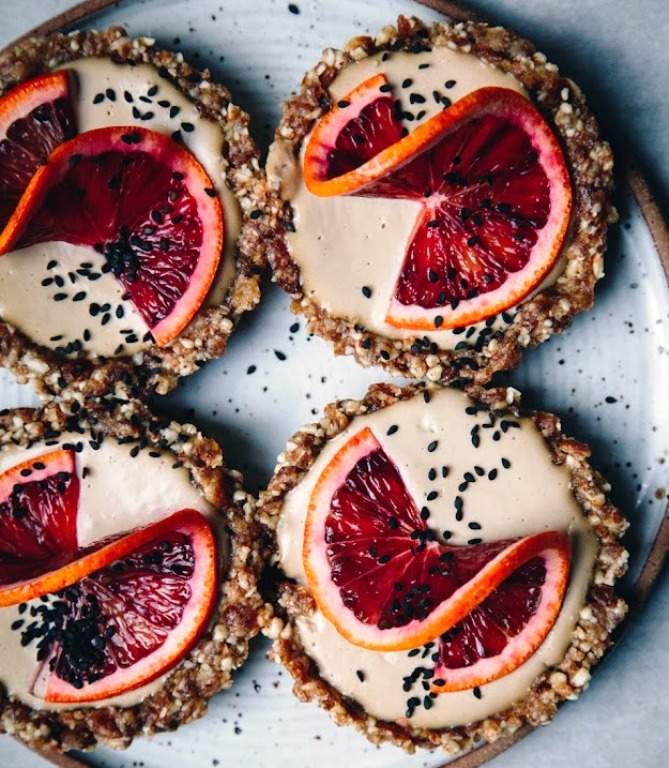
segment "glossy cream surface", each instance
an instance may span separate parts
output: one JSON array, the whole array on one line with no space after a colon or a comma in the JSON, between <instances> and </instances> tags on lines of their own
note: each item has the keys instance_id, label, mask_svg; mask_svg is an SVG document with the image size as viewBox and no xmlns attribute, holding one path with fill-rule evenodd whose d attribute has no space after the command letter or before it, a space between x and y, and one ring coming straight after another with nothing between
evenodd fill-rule
<instances>
[{"instance_id":1,"label":"glossy cream surface","mask_svg":"<svg viewBox=\"0 0 669 768\"><path fill-rule=\"evenodd\" d=\"M540 648L523 664L506 676L480 687L480 699L470 690L438 695L429 710L419 705L409 721L412 725L436 728L470 723L500 711L526 695L534 680L549 666L560 662L569 643L589 586L597 549L596 539L571 492L568 469L553 465L544 440L529 419L520 419L520 428L502 429L499 417L491 427L488 412L466 413L465 408L471 404L459 391L443 390L425 403L422 395L369 415L356 418L342 435L329 442L301 483L287 496L278 529L280 567L300 584L307 584L301 556L306 513L314 484L342 444L368 426L400 473L418 507L427 506L430 514L428 524L440 537L445 530L452 534L448 544L465 545L472 539L497 540L552 530L568 531L572 546L572 563L569 583L559 617ZM429 655L410 656L408 652L373 652L348 643L318 609L311 615L299 618L296 626L307 653L316 661L321 675L346 695L359 702L372 715L390 721L404 721L409 697L416 696L422 701L425 693L419 681L408 692L403 690L404 679L417 667L432 665ZM455 497L462 498L463 520L456 520ZM475 449L471 437L477 424L481 444ZM437 499L427 502L427 494L437 491ZM505 468L501 459L507 459L511 467ZM475 481L466 482L469 472ZM399 428L389 435L391 425ZM436 449L427 450L436 441Z\"/></svg>"},{"instance_id":2,"label":"glossy cream surface","mask_svg":"<svg viewBox=\"0 0 669 768\"><path fill-rule=\"evenodd\" d=\"M77 522L77 536L80 546L85 547L101 539L158 521L181 509L189 508L198 510L211 520L215 521L215 510L191 483L188 470L182 467L172 468L177 458L170 451L158 451L158 456L149 456L153 448L142 449L134 458L131 453L138 443L118 444L115 438L107 437L96 451L90 446L90 435L67 433L58 438L57 445L37 444L28 449L8 448L0 451L0 474L16 465L56 450L59 445L81 443L83 449L75 453L77 474L79 478L79 498ZM12 623L23 617L30 623L29 612L20 615L18 606L0 608L0 681L12 696L35 708L64 709L67 705L48 704L30 693L40 666L36 659L36 641L25 647L21 646L21 630L11 630ZM164 675L149 684L123 695L97 702L91 706L114 704L128 706L138 702L161 687ZM219 531L221 558L225 559L226 543L223 532Z\"/></svg>"},{"instance_id":3,"label":"glossy cream surface","mask_svg":"<svg viewBox=\"0 0 669 768\"><path fill-rule=\"evenodd\" d=\"M385 319L421 204L411 200L338 196L321 198L308 191L303 181L302 170L304 148L309 140L307 136L299 156L295 158L287 141L278 138L271 147L267 165L268 178L292 204L296 232L285 233L291 255L300 268L304 295L334 315L347 318L380 335L402 339L415 337L416 333L391 326ZM338 73L329 88L330 99L335 103L351 92L356 86L379 73L385 74L395 99L399 99L403 112L413 117L402 121L408 132L443 110L443 97L453 102L482 87L493 86L511 89L526 95L525 89L513 76L495 68L476 57L446 48L436 48L431 51L414 54L402 52L378 53L347 66ZM453 348L464 337L447 329L419 333L443 349ZM554 281L560 270L554 270L543 285ZM502 318L496 318L494 329L505 324ZM483 330L484 324L472 326L478 331Z\"/></svg>"},{"instance_id":4,"label":"glossy cream surface","mask_svg":"<svg viewBox=\"0 0 669 768\"><path fill-rule=\"evenodd\" d=\"M57 242L47 242L12 251L0 258L0 316L44 347L67 349L72 343L93 354L108 356L133 354L150 346L148 327L131 302L123 299L123 288L113 275L100 273L105 258L92 248ZM169 135L179 131L184 144L204 167L220 197L224 214L224 247L217 275L205 303L221 303L234 277L234 252L241 225L241 218L238 203L224 181L222 159L223 133L219 125L199 116L196 107L181 91L149 65L117 64L106 58L88 58L69 63L63 67L74 74L74 107L79 132L116 125L139 126ZM91 304L109 308L92 315ZM91 281L82 271L98 276Z\"/></svg>"}]
</instances>

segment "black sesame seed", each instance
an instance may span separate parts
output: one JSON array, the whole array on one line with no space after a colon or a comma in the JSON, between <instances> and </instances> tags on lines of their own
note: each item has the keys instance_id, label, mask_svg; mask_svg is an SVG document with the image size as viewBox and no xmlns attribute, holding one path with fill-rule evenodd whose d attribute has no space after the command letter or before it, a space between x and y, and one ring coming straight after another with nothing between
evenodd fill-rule
<instances>
[{"instance_id":1,"label":"black sesame seed","mask_svg":"<svg viewBox=\"0 0 669 768\"><path fill-rule=\"evenodd\" d=\"M454 80L447 80L444 85L447 89L451 89L452 88L456 85L456 81Z\"/></svg>"},{"instance_id":2,"label":"black sesame seed","mask_svg":"<svg viewBox=\"0 0 669 768\"><path fill-rule=\"evenodd\" d=\"M372 295L372 291L370 287L365 285L366 286L362 286L361 291L364 297L369 299Z\"/></svg>"},{"instance_id":3,"label":"black sesame seed","mask_svg":"<svg viewBox=\"0 0 669 768\"><path fill-rule=\"evenodd\" d=\"M349 106L350 106L350 102L349 102L345 100L341 100L337 102L337 107L341 108L345 108Z\"/></svg>"},{"instance_id":4,"label":"black sesame seed","mask_svg":"<svg viewBox=\"0 0 669 768\"><path fill-rule=\"evenodd\" d=\"M438 441L436 440L428 444L427 448L428 452L433 452L437 449L438 445Z\"/></svg>"},{"instance_id":5,"label":"black sesame seed","mask_svg":"<svg viewBox=\"0 0 669 768\"><path fill-rule=\"evenodd\" d=\"M363 671L361 670L357 670L356 673L356 675L360 682L364 682L365 680L365 675Z\"/></svg>"},{"instance_id":6,"label":"black sesame seed","mask_svg":"<svg viewBox=\"0 0 669 768\"><path fill-rule=\"evenodd\" d=\"M107 88L105 92L105 93L107 97L110 101L115 101L116 99L116 94L114 90L110 88Z\"/></svg>"},{"instance_id":7,"label":"black sesame seed","mask_svg":"<svg viewBox=\"0 0 669 768\"><path fill-rule=\"evenodd\" d=\"M432 491L428 493L426 497L427 501L431 501L435 500L438 496L439 495L437 491Z\"/></svg>"},{"instance_id":8,"label":"black sesame seed","mask_svg":"<svg viewBox=\"0 0 669 768\"><path fill-rule=\"evenodd\" d=\"M56 293L53 297L54 301L58 302L63 300L67 298L68 294L64 293Z\"/></svg>"},{"instance_id":9,"label":"black sesame seed","mask_svg":"<svg viewBox=\"0 0 669 768\"><path fill-rule=\"evenodd\" d=\"M403 80L402 84L402 88L406 88L410 87L413 83L413 79L407 78Z\"/></svg>"},{"instance_id":10,"label":"black sesame seed","mask_svg":"<svg viewBox=\"0 0 669 768\"><path fill-rule=\"evenodd\" d=\"M398 425L391 425L388 429L386 434L389 436L394 434L398 431L399 427Z\"/></svg>"},{"instance_id":11,"label":"black sesame seed","mask_svg":"<svg viewBox=\"0 0 669 768\"><path fill-rule=\"evenodd\" d=\"M216 196L216 191L212 188L208 188L208 187L204 189L204 190L207 195L212 198Z\"/></svg>"},{"instance_id":12,"label":"black sesame seed","mask_svg":"<svg viewBox=\"0 0 669 768\"><path fill-rule=\"evenodd\" d=\"M482 693L480 687L476 686L478 687L473 688L472 691L475 698L480 699L482 698Z\"/></svg>"},{"instance_id":13,"label":"black sesame seed","mask_svg":"<svg viewBox=\"0 0 669 768\"><path fill-rule=\"evenodd\" d=\"M86 294L87 295L85 291L80 291L75 294L72 299L75 303L81 301L86 298Z\"/></svg>"}]
</instances>

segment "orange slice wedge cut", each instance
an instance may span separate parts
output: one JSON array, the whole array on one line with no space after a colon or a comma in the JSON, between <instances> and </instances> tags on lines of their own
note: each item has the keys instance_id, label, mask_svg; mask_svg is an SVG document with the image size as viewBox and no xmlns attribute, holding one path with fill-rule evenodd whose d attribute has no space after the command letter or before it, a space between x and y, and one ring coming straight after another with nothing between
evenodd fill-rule
<instances>
[{"instance_id":1,"label":"orange slice wedge cut","mask_svg":"<svg viewBox=\"0 0 669 768\"><path fill-rule=\"evenodd\" d=\"M532 102L515 91L494 87L479 88L405 134L388 82L382 73L361 84L320 119L307 144L304 157L304 178L307 188L317 196L346 195L413 200L421 206L387 312L386 323L407 330L436 331L474 324L514 307L539 287L556 263L568 231L573 195L568 171L558 139Z\"/></svg>"},{"instance_id":2,"label":"orange slice wedge cut","mask_svg":"<svg viewBox=\"0 0 669 768\"><path fill-rule=\"evenodd\" d=\"M309 588L321 612L349 642L374 651L398 651L411 649L438 640L440 657L436 667L434 691L475 687L510 672L536 651L557 619L568 581L570 561L570 539L565 532L551 531L514 539L458 547L445 544L427 527L398 470L368 427L348 439L321 474L310 497L304 539L303 560Z\"/></svg>"},{"instance_id":3,"label":"orange slice wedge cut","mask_svg":"<svg viewBox=\"0 0 669 768\"><path fill-rule=\"evenodd\" d=\"M177 336L191 320L203 302L212 283L220 260L224 230L222 207L213 183L195 157L171 138L156 132L134 127L113 127L88 131L60 145L34 174L0 236L0 255L11 249L38 242L58 241L91 247L93 260L103 258L102 271L112 273L123 285L126 297L133 303L145 321L156 343L163 346Z\"/></svg>"}]
</instances>

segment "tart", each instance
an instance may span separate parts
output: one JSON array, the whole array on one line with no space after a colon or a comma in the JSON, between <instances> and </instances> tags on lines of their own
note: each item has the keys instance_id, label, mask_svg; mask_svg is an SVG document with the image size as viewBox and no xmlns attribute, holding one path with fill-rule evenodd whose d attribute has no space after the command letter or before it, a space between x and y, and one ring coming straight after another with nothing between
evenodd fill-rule
<instances>
[{"instance_id":1,"label":"tart","mask_svg":"<svg viewBox=\"0 0 669 768\"><path fill-rule=\"evenodd\" d=\"M232 102L229 91L186 63L180 54L157 49L151 38L130 39L120 27L102 31L82 31L29 39L6 49L0 57L0 81L3 146L22 155L25 142L31 158L8 211L3 206L0 245L0 360L23 382L30 381L46 397L71 387L93 396L121 390L167 392L206 361L223 353L230 335L240 316L257 305L268 227L266 187L257 148L248 130L249 117ZM2 168L7 182L15 165ZM90 170L97 164L101 170L96 177Z\"/></svg>"},{"instance_id":2,"label":"tart","mask_svg":"<svg viewBox=\"0 0 669 768\"><path fill-rule=\"evenodd\" d=\"M389 741L411 752L417 747L438 748L451 755L511 733L525 724L545 724L564 700L576 698L589 684L591 668L611 644L611 634L626 614L626 605L613 588L626 569L627 553L619 541L628 524L606 497L607 484L587 463L588 447L562 434L558 417L542 412L522 413L515 389L467 387L467 393L433 384L399 387L383 383L370 388L363 401L346 400L326 406L324 419L301 429L291 439L266 490L261 494L257 511L268 532L268 556L279 570L273 619L263 630L273 639L272 658L284 664L294 679L294 694L302 701L317 701L341 724L351 724L375 743Z\"/></svg>"},{"instance_id":3,"label":"tart","mask_svg":"<svg viewBox=\"0 0 669 768\"><path fill-rule=\"evenodd\" d=\"M527 41L504 29L477 22L442 21L428 28L419 19L400 17L397 27L386 26L377 37L356 36L342 50L328 49L304 78L300 92L287 100L266 165L269 183L284 201L283 229L268 251L275 280L291 295L293 311L304 314L310 330L332 342L336 354L352 354L363 365L380 365L392 374L448 382L464 377L484 385L495 371L517 366L523 351L566 329L574 314L592 306L595 281L602 277L607 228L616 216L611 204L612 156L579 89Z\"/></svg>"},{"instance_id":4,"label":"tart","mask_svg":"<svg viewBox=\"0 0 669 768\"><path fill-rule=\"evenodd\" d=\"M0 414L0 525L4 529L0 566L0 705L2 730L41 750L89 749L101 744L124 748L138 735L171 730L205 714L209 697L232 684L232 673L243 664L265 608L256 587L261 567L253 500L241 489L241 475L225 468L219 447L191 426L155 417L136 401L107 401L105 405L48 404L39 410L19 409Z\"/></svg>"}]
</instances>

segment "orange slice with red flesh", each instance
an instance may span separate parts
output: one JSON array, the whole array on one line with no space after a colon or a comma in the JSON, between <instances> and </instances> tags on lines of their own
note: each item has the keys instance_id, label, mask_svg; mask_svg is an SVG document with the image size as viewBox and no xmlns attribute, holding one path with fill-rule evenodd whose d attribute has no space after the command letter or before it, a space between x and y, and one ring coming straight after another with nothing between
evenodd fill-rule
<instances>
[{"instance_id":1,"label":"orange slice with red flesh","mask_svg":"<svg viewBox=\"0 0 669 768\"><path fill-rule=\"evenodd\" d=\"M111 272L123 285L126 298L132 302L147 324L156 343L164 346L182 331L202 304L214 279L221 255L224 228L221 202L209 177L193 155L169 137L156 132L134 127L113 127L88 131L59 146L33 176L0 237L0 254L29 244L56 240L90 247L105 258L102 272Z\"/></svg>"},{"instance_id":2,"label":"orange slice with red flesh","mask_svg":"<svg viewBox=\"0 0 669 768\"><path fill-rule=\"evenodd\" d=\"M10 597L17 584L28 583L46 571L60 567L78 552L77 525L77 509L79 494L79 480L77 475L75 453L70 450L59 449L22 462L0 475L0 606L10 605L25 598L17 594L16 599Z\"/></svg>"},{"instance_id":3,"label":"orange slice with red flesh","mask_svg":"<svg viewBox=\"0 0 669 768\"><path fill-rule=\"evenodd\" d=\"M304 179L308 190L319 196L347 195L405 199L422 203L385 319L390 325L410 330L434 330L460 327L482 321L514 306L533 292L555 265L567 234L573 201L569 174L558 140L537 109L525 97L509 89L490 87L477 89L402 137L401 115L395 110L393 95L384 75L376 75L356 88L318 122L305 148Z\"/></svg>"},{"instance_id":4,"label":"orange slice with red flesh","mask_svg":"<svg viewBox=\"0 0 669 768\"><path fill-rule=\"evenodd\" d=\"M22 631L22 644L27 645L37 639L38 661L42 661L32 688L33 694L50 702L83 703L108 698L144 685L175 666L194 645L211 616L217 592L217 560L215 536L209 523L198 511L185 509L153 524L132 532L62 568L57 594L51 594L31 612L35 619Z\"/></svg>"},{"instance_id":5,"label":"orange slice with red flesh","mask_svg":"<svg viewBox=\"0 0 669 768\"><path fill-rule=\"evenodd\" d=\"M535 652L552 627L560 611L567 584L570 564L570 541L566 532L550 531L520 538L458 547L440 542L420 513L399 472L368 427L348 439L321 474L310 497L305 530L303 560L309 588L321 612L350 643L378 652L408 650L436 640L440 645L433 686L435 691L469 689L509 673Z\"/></svg>"},{"instance_id":6,"label":"orange slice with red flesh","mask_svg":"<svg viewBox=\"0 0 669 768\"><path fill-rule=\"evenodd\" d=\"M66 72L61 71L38 76L19 85L0 98L0 228L5 226L33 175L56 147L76 134L76 120L72 109L69 77Z\"/></svg>"}]
</instances>

